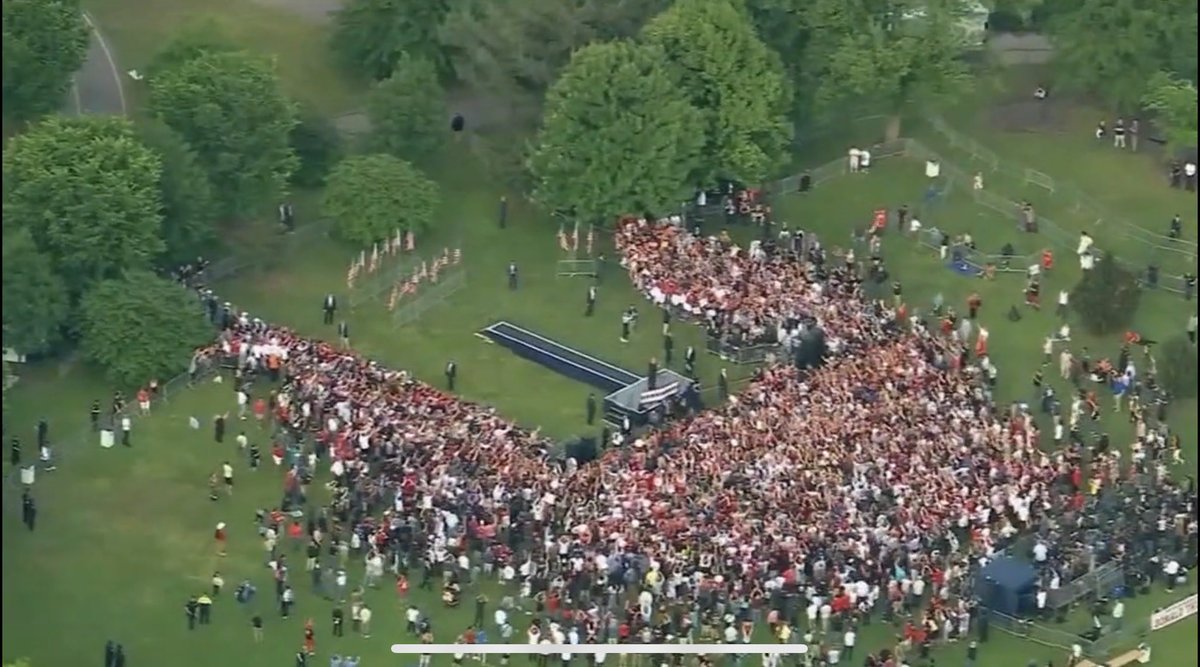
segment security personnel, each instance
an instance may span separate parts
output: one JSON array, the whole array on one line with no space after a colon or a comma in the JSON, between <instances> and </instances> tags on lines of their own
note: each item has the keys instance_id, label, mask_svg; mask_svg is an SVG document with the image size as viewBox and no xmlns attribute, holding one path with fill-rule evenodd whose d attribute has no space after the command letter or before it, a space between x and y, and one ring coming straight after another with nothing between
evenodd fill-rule
<instances>
[{"instance_id":1,"label":"security personnel","mask_svg":"<svg viewBox=\"0 0 1200 667\"><path fill-rule=\"evenodd\" d=\"M508 289L513 290L518 289L518 268L516 262L510 262L507 269Z\"/></svg>"},{"instance_id":2,"label":"security personnel","mask_svg":"<svg viewBox=\"0 0 1200 667\"><path fill-rule=\"evenodd\" d=\"M723 402L727 401L729 396L729 382L727 373L727 369L723 368L720 371L718 378L718 393L719 399Z\"/></svg>"},{"instance_id":3,"label":"security personnel","mask_svg":"<svg viewBox=\"0 0 1200 667\"><path fill-rule=\"evenodd\" d=\"M336 297L331 293L326 295L322 304L323 316L323 323L327 325L334 323L334 315L337 308Z\"/></svg>"},{"instance_id":4,"label":"security personnel","mask_svg":"<svg viewBox=\"0 0 1200 667\"><path fill-rule=\"evenodd\" d=\"M595 306L597 297L597 289L594 284L589 286L586 297L585 317L590 317L594 315Z\"/></svg>"},{"instance_id":5,"label":"security personnel","mask_svg":"<svg viewBox=\"0 0 1200 667\"><path fill-rule=\"evenodd\" d=\"M669 331L664 331L663 338L664 361L664 365L669 367L672 364L674 343L673 336Z\"/></svg>"},{"instance_id":6,"label":"security personnel","mask_svg":"<svg viewBox=\"0 0 1200 667\"><path fill-rule=\"evenodd\" d=\"M343 348L350 348L350 335L348 323L344 320L339 322L337 331L340 342Z\"/></svg>"},{"instance_id":7,"label":"security personnel","mask_svg":"<svg viewBox=\"0 0 1200 667\"><path fill-rule=\"evenodd\" d=\"M447 382L447 387L449 391L454 391L455 387L455 382L457 374L457 370L456 363L452 360L448 362L445 370L445 374Z\"/></svg>"},{"instance_id":8,"label":"security personnel","mask_svg":"<svg viewBox=\"0 0 1200 667\"><path fill-rule=\"evenodd\" d=\"M696 351L693 345L689 345L685 352L685 373L690 377L695 378L695 373Z\"/></svg>"},{"instance_id":9,"label":"security personnel","mask_svg":"<svg viewBox=\"0 0 1200 667\"><path fill-rule=\"evenodd\" d=\"M652 391L657 387L659 366L657 359L651 358L648 363L647 372L647 389Z\"/></svg>"},{"instance_id":10,"label":"security personnel","mask_svg":"<svg viewBox=\"0 0 1200 667\"><path fill-rule=\"evenodd\" d=\"M593 425L597 410L597 402L594 393L589 393L586 402L586 422L588 426Z\"/></svg>"}]
</instances>

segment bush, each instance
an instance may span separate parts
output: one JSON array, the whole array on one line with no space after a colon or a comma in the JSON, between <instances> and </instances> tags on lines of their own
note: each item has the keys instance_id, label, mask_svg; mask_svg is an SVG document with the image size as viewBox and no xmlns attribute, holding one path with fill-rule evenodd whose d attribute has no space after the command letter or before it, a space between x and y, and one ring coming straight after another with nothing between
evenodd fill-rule
<instances>
[{"instance_id":1,"label":"bush","mask_svg":"<svg viewBox=\"0 0 1200 667\"><path fill-rule=\"evenodd\" d=\"M1198 360L1197 347L1184 336L1171 339L1162 345L1156 358L1162 385L1174 396L1180 398L1194 398L1198 394Z\"/></svg>"},{"instance_id":2,"label":"bush","mask_svg":"<svg viewBox=\"0 0 1200 667\"><path fill-rule=\"evenodd\" d=\"M144 271L133 271L120 278L103 281L85 295L81 303L82 349L87 359L101 366L111 381L125 387L139 386L150 379L171 376L186 369L194 349L211 341L213 333L194 295L181 285Z\"/></svg>"},{"instance_id":3,"label":"bush","mask_svg":"<svg viewBox=\"0 0 1200 667\"><path fill-rule=\"evenodd\" d=\"M1127 329L1133 321L1140 302L1141 292L1137 277L1133 273L1121 266L1111 254L1105 253L1100 258L1092 270L1084 272L1083 278L1071 294L1071 303L1074 310L1078 312L1086 329L1097 335L1105 335Z\"/></svg>"},{"instance_id":4,"label":"bush","mask_svg":"<svg viewBox=\"0 0 1200 667\"><path fill-rule=\"evenodd\" d=\"M324 215L335 221L337 233L343 240L363 246L391 238L397 229L411 230L418 235L431 226L440 198L437 184L408 162L388 154L375 154L348 158L337 165L329 176L322 207Z\"/></svg>"}]
</instances>

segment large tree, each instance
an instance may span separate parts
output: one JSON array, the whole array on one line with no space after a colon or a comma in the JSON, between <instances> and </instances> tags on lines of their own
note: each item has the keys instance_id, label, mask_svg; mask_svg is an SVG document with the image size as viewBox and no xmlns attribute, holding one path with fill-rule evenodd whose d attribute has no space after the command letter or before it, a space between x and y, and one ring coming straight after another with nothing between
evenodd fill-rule
<instances>
[{"instance_id":1,"label":"large tree","mask_svg":"<svg viewBox=\"0 0 1200 667\"><path fill-rule=\"evenodd\" d=\"M165 247L161 238L162 202L159 188L162 171L161 159L140 141L129 121L110 117L50 118L12 139L3 156L3 221L6 229L25 228L75 295L97 280L112 277L130 268L149 267Z\"/></svg>"},{"instance_id":2,"label":"large tree","mask_svg":"<svg viewBox=\"0 0 1200 667\"><path fill-rule=\"evenodd\" d=\"M160 184L163 208L163 222L161 235L165 245L161 261L169 267L193 260L215 236L216 201L207 175L194 152L178 133L159 121L147 119L140 124L138 130L143 142L157 153L162 161Z\"/></svg>"},{"instance_id":3,"label":"large tree","mask_svg":"<svg viewBox=\"0 0 1200 667\"><path fill-rule=\"evenodd\" d=\"M1115 108L1127 111L1136 110L1149 80L1159 71L1174 71L1185 77L1194 78L1196 73L1196 2L1185 0L1076 0L1069 10L1057 15L1049 26L1056 49L1054 64L1063 88L1097 93Z\"/></svg>"},{"instance_id":4,"label":"large tree","mask_svg":"<svg viewBox=\"0 0 1200 667\"><path fill-rule=\"evenodd\" d=\"M462 0L453 6L440 31L441 42L448 50L456 77L471 88L505 100L506 110L524 115L536 111L544 94L577 49L597 41L607 41L634 36L648 19L667 7L670 0Z\"/></svg>"},{"instance_id":5,"label":"large tree","mask_svg":"<svg viewBox=\"0 0 1200 667\"><path fill-rule=\"evenodd\" d=\"M38 250L28 230L24 229L8 229L3 235L2 283L3 287L3 343L6 348L13 348L22 353L33 354L49 350L62 339L61 330L69 313L70 305L65 283L54 271L48 257Z\"/></svg>"},{"instance_id":6,"label":"large tree","mask_svg":"<svg viewBox=\"0 0 1200 667\"><path fill-rule=\"evenodd\" d=\"M790 91L779 57L759 39L744 10L731 0L679 0L672 7L649 22L643 32L645 41L662 49L681 82L681 87L692 104L703 113L705 124L703 158L695 177L704 185L721 176L755 184L770 175L786 157L791 139L791 127L786 117L791 102Z\"/></svg>"},{"instance_id":7,"label":"large tree","mask_svg":"<svg viewBox=\"0 0 1200 667\"><path fill-rule=\"evenodd\" d=\"M376 80L387 79L405 53L429 59L443 73L448 73L448 64L437 38L439 29L451 6L451 0L349 0L335 15L331 44L335 53L347 68L357 74Z\"/></svg>"},{"instance_id":8,"label":"large tree","mask_svg":"<svg viewBox=\"0 0 1200 667\"><path fill-rule=\"evenodd\" d=\"M431 156L442 144L449 134L444 93L438 80L434 66L429 61L404 55L397 63L390 77L376 85L368 100L368 113L370 117L374 148L408 160L420 162Z\"/></svg>"},{"instance_id":9,"label":"large tree","mask_svg":"<svg viewBox=\"0 0 1200 667\"><path fill-rule=\"evenodd\" d=\"M299 120L290 133L291 146L298 160L298 167L291 176L291 184L303 188L317 188L324 185L327 175L343 154L343 142L336 126L326 117L311 109L303 109L299 115Z\"/></svg>"},{"instance_id":10,"label":"large tree","mask_svg":"<svg viewBox=\"0 0 1200 667\"><path fill-rule=\"evenodd\" d=\"M934 105L959 96L969 88L970 73L962 57L966 48L966 34L958 24L968 2L960 0L813 0L805 12L809 40L805 53L805 63L818 114L827 116L840 114L851 108L879 109L892 116L889 132L892 138L900 133L900 114L909 104Z\"/></svg>"},{"instance_id":11,"label":"large tree","mask_svg":"<svg viewBox=\"0 0 1200 667\"><path fill-rule=\"evenodd\" d=\"M72 76L83 64L88 49L89 33L79 0L3 0L3 92L2 99L3 113L6 118L19 121L30 120L60 107L65 101Z\"/></svg>"},{"instance_id":12,"label":"large tree","mask_svg":"<svg viewBox=\"0 0 1200 667\"><path fill-rule=\"evenodd\" d=\"M699 169L706 125L703 114L689 104L660 48L623 41L591 45L577 51L547 96L542 127L529 160L537 201L551 210L571 210L581 219L599 222L622 213L671 210L688 197L695 186L688 178Z\"/></svg>"},{"instance_id":13,"label":"large tree","mask_svg":"<svg viewBox=\"0 0 1200 667\"><path fill-rule=\"evenodd\" d=\"M282 93L273 64L265 58L242 51L200 51L193 57L165 68L150 77L150 105L155 114L180 135L195 151L226 214L244 215L278 199L286 188L289 176L297 166L297 160L291 148L289 135L296 122L296 107Z\"/></svg>"},{"instance_id":14,"label":"large tree","mask_svg":"<svg viewBox=\"0 0 1200 667\"><path fill-rule=\"evenodd\" d=\"M338 235L345 240L363 246L390 239L398 229L422 232L431 226L440 201L439 189L436 184L410 163L388 154L373 154L348 158L337 165L329 175L323 201L323 213L335 222Z\"/></svg>"},{"instance_id":15,"label":"large tree","mask_svg":"<svg viewBox=\"0 0 1200 667\"><path fill-rule=\"evenodd\" d=\"M1161 71L1149 81L1147 90L1142 99L1142 104L1148 109L1156 112L1158 123L1165 131L1168 143L1173 148L1195 148L1200 140L1198 136L1198 119L1197 88L1192 82Z\"/></svg>"},{"instance_id":16,"label":"large tree","mask_svg":"<svg viewBox=\"0 0 1200 667\"><path fill-rule=\"evenodd\" d=\"M137 386L151 379L166 378L185 369L195 348L211 341L213 333L194 294L179 284L144 271L132 271L121 277L101 282L86 294L81 303L81 347L86 358L102 367L110 380L121 386Z\"/></svg>"}]
</instances>

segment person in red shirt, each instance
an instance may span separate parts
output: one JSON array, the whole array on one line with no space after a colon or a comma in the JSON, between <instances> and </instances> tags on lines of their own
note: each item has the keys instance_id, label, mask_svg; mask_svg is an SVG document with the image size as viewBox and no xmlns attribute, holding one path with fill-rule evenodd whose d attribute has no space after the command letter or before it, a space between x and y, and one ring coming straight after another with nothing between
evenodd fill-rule
<instances>
[{"instance_id":1,"label":"person in red shirt","mask_svg":"<svg viewBox=\"0 0 1200 667\"><path fill-rule=\"evenodd\" d=\"M253 410L255 417L259 424L260 428L264 425L267 411L267 404L265 400L260 397L253 403Z\"/></svg>"},{"instance_id":2,"label":"person in red shirt","mask_svg":"<svg viewBox=\"0 0 1200 667\"><path fill-rule=\"evenodd\" d=\"M304 645L306 653L313 656L315 653L315 636L313 620L310 618L306 620L304 628Z\"/></svg>"},{"instance_id":3,"label":"person in red shirt","mask_svg":"<svg viewBox=\"0 0 1200 667\"><path fill-rule=\"evenodd\" d=\"M150 410L151 394L147 388L144 387L139 389L136 396L140 410L143 414L147 414Z\"/></svg>"},{"instance_id":4,"label":"person in red shirt","mask_svg":"<svg viewBox=\"0 0 1200 667\"><path fill-rule=\"evenodd\" d=\"M406 598L409 588L409 584L406 576L402 575L397 575L396 586L396 592L399 598Z\"/></svg>"},{"instance_id":5,"label":"person in red shirt","mask_svg":"<svg viewBox=\"0 0 1200 667\"><path fill-rule=\"evenodd\" d=\"M226 524L223 522L219 522L216 526L214 533L214 538L216 545L218 556L223 557L226 555L226 542L227 538L226 531Z\"/></svg>"}]
</instances>

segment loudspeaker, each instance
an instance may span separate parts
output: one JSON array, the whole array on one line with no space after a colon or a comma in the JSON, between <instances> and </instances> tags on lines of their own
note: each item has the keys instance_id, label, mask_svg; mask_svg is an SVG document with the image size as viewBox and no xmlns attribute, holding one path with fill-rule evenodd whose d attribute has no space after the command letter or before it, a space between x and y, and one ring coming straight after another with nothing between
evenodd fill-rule
<instances>
[{"instance_id":1,"label":"loudspeaker","mask_svg":"<svg viewBox=\"0 0 1200 667\"><path fill-rule=\"evenodd\" d=\"M803 335L795 349L795 365L801 369L815 369L823 365L827 351L825 335L821 327L814 327Z\"/></svg>"},{"instance_id":2,"label":"loudspeaker","mask_svg":"<svg viewBox=\"0 0 1200 667\"><path fill-rule=\"evenodd\" d=\"M564 448L566 455L570 458L574 458L580 466L590 463L596 460L598 453L597 441L595 437L581 437L567 443Z\"/></svg>"}]
</instances>

